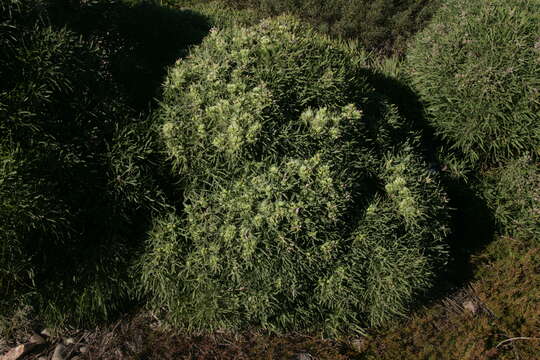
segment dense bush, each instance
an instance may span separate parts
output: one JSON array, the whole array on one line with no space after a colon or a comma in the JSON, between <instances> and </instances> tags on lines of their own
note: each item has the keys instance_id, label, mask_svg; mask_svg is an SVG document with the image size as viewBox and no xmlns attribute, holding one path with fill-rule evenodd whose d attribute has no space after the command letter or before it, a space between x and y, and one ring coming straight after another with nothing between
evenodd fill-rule
<instances>
[{"instance_id":1,"label":"dense bush","mask_svg":"<svg viewBox=\"0 0 540 360\"><path fill-rule=\"evenodd\" d=\"M502 167L493 169L484 174L480 187L481 193L494 212L494 216L504 233L520 238L538 240L540 239L540 169L539 164L532 161L529 157L525 156L509 162Z\"/></svg>"},{"instance_id":2,"label":"dense bush","mask_svg":"<svg viewBox=\"0 0 540 360\"><path fill-rule=\"evenodd\" d=\"M408 0L404 1L384 0L369 1L365 0L302 0L298 1L288 0L233 0L231 1L217 1L222 3L222 7L231 6L237 9L251 9L256 11L259 18L270 17L286 13L291 13L309 22L323 32L337 37L357 39L365 48L385 53L402 54L405 49L407 40L416 32L423 27L438 4L438 0ZM187 0L180 0L181 4Z\"/></svg>"},{"instance_id":3,"label":"dense bush","mask_svg":"<svg viewBox=\"0 0 540 360\"><path fill-rule=\"evenodd\" d=\"M142 125L142 121L126 104L125 98L111 78L102 50L65 29L55 29L49 26L44 3L36 1L1 0L2 51L0 57L0 162L0 289L2 306L20 296L29 296L38 311L51 319L93 320L105 317L122 305L131 286L127 269L134 251L137 231L144 230L141 214L149 211L147 204L152 200L156 203L164 203L155 183L149 180L148 163L156 150L149 146L149 135L139 132L135 135L129 130ZM123 154L121 149L130 147L131 155Z\"/></svg>"},{"instance_id":4,"label":"dense bush","mask_svg":"<svg viewBox=\"0 0 540 360\"><path fill-rule=\"evenodd\" d=\"M167 318L178 325L191 329L241 328L254 323L273 330L317 328L332 332L349 329L358 330L365 324L379 324L397 314L402 314L415 295L431 286L434 272L446 260L446 197L418 154L414 132L391 104L368 84L359 58L346 48L318 35L291 17L281 17L247 29L235 27L211 33L200 47L194 48L189 59L180 61L170 71L164 86L164 97L159 113L165 145L184 189L185 216L172 214L157 219L141 263L143 288L155 308L165 310Z\"/></svg>"},{"instance_id":5,"label":"dense bush","mask_svg":"<svg viewBox=\"0 0 540 360\"><path fill-rule=\"evenodd\" d=\"M49 12L54 26L65 27L87 39L99 44L100 49L105 52L105 59L115 82L123 87L130 104L138 109L146 109L150 101L159 96L160 85L166 72L166 67L174 63L176 59L186 55L189 47L200 42L209 31L210 26L206 17L189 10L178 10L158 5L156 1L132 0L100 0L84 2L74 2L70 5L57 1L48 1Z\"/></svg>"},{"instance_id":6,"label":"dense bush","mask_svg":"<svg viewBox=\"0 0 540 360\"><path fill-rule=\"evenodd\" d=\"M236 25L248 26L253 25L261 21L264 16L254 9L250 8L244 8L234 7L228 2L215 1L185 0L168 0L167 3L172 7L180 7L184 9L188 9L200 14L206 16L210 24L214 27L221 28Z\"/></svg>"},{"instance_id":7,"label":"dense bush","mask_svg":"<svg viewBox=\"0 0 540 360\"><path fill-rule=\"evenodd\" d=\"M540 2L525 0L509 1L479 1L447 0L435 17L431 25L417 37L408 55L408 68L412 81L426 103L431 122L436 131L444 140L446 146L454 151L453 157L467 162L468 166L481 167L497 166L508 160L527 154L536 157L540 154L540 64L538 60L540 49L538 34L540 30Z\"/></svg>"}]
</instances>

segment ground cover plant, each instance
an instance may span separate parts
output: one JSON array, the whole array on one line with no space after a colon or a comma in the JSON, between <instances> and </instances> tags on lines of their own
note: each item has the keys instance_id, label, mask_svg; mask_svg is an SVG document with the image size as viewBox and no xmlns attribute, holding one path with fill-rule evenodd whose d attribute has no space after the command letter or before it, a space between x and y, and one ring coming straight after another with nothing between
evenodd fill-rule
<instances>
[{"instance_id":1,"label":"ground cover plant","mask_svg":"<svg viewBox=\"0 0 540 360\"><path fill-rule=\"evenodd\" d=\"M291 17L283 17L246 28L235 27L211 33L199 47L193 49L189 57L171 68L164 85L164 96L159 112L165 146L184 189L185 217L172 214L157 220L141 263L144 288L156 309L164 309L166 317L177 325L193 330L238 329L255 324L271 330L321 328L332 333L345 329L360 331L364 324L378 325L396 315L402 315L414 296L431 287L434 274L446 261L447 200L434 174L429 172L418 150L416 133L391 103L368 84L359 57Z\"/></svg>"}]
</instances>

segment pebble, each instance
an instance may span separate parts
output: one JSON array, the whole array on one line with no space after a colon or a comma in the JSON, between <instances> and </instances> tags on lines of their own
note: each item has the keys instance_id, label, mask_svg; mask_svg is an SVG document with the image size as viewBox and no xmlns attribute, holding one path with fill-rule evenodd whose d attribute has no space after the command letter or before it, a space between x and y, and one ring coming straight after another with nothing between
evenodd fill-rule
<instances>
[{"instance_id":1,"label":"pebble","mask_svg":"<svg viewBox=\"0 0 540 360\"><path fill-rule=\"evenodd\" d=\"M463 304L464 309L465 309L472 313L472 314L476 314L478 311L478 305L476 304L472 301L465 301Z\"/></svg>"},{"instance_id":2,"label":"pebble","mask_svg":"<svg viewBox=\"0 0 540 360\"><path fill-rule=\"evenodd\" d=\"M35 334L30 337L29 342L35 344L43 344L45 343L45 339L41 336L37 334Z\"/></svg>"},{"instance_id":3,"label":"pebble","mask_svg":"<svg viewBox=\"0 0 540 360\"><path fill-rule=\"evenodd\" d=\"M297 360L311 360L314 358L308 353L300 353L299 355L298 353Z\"/></svg>"},{"instance_id":4,"label":"pebble","mask_svg":"<svg viewBox=\"0 0 540 360\"><path fill-rule=\"evenodd\" d=\"M52 358L50 359L53 360L64 360L63 352L65 348L66 347L62 344L61 344L56 345Z\"/></svg>"},{"instance_id":5,"label":"pebble","mask_svg":"<svg viewBox=\"0 0 540 360\"><path fill-rule=\"evenodd\" d=\"M361 353L361 352L365 351L368 346L368 341L365 337L361 337L359 338L353 339L350 343L352 348L356 351Z\"/></svg>"},{"instance_id":6,"label":"pebble","mask_svg":"<svg viewBox=\"0 0 540 360\"><path fill-rule=\"evenodd\" d=\"M37 345L38 344L27 343L29 344L23 344L16 347L12 349L5 354L0 357L1 360L18 360L22 358L27 354L33 350Z\"/></svg>"},{"instance_id":7,"label":"pebble","mask_svg":"<svg viewBox=\"0 0 540 360\"><path fill-rule=\"evenodd\" d=\"M53 331L51 329L47 328L46 328L41 331L41 335L45 336L46 337L52 337Z\"/></svg>"}]
</instances>

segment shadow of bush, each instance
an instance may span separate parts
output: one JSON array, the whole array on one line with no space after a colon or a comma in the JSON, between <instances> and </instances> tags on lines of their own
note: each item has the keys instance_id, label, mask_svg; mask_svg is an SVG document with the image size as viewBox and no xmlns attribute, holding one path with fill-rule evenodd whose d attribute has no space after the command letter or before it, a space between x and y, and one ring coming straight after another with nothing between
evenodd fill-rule
<instances>
[{"instance_id":1,"label":"shadow of bush","mask_svg":"<svg viewBox=\"0 0 540 360\"><path fill-rule=\"evenodd\" d=\"M430 162L431 171L438 173L450 200L449 205L452 209L452 231L448 240L451 257L448 266L438 276L435 287L425 299L427 303L445 296L472 279L474 270L470 257L479 252L495 239L496 227L494 214L478 190L479 181L473 173L467 181L463 177L453 176L439 161L439 150L445 146L444 140L436 135L435 130L426 118L426 111L418 93L404 79L386 74L379 66L372 64L371 69L366 69L364 75L375 89L389 99L391 103L396 104L399 112L421 136L425 158Z\"/></svg>"},{"instance_id":2,"label":"shadow of bush","mask_svg":"<svg viewBox=\"0 0 540 360\"><path fill-rule=\"evenodd\" d=\"M211 28L208 18L193 11L173 9L148 2L135 1L130 3L124 1L108 0L79 3L53 2L50 7L52 22L58 26L66 26L72 31L97 42L107 53L107 60L115 81L122 85L130 98L131 105L139 109L144 109L159 96L161 82L166 72L166 68L180 58L186 56L190 47L200 43Z\"/></svg>"},{"instance_id":3,"label":"shadow of bush","mask_svg":"<svg viewBox=\"0 0 540 360\"><path fill-rule=\"evenodd\" d=\"M202 38L209 29L203 17L188 11L175 11L148 4L131 6L116 1L79 4L35 0L19 3L13 0L2 0L0 4L2 29L7 36L0 39L3 51L0 55L0 133L0 200L0 289L4 296L0 300L2 316L15 302L34 304L39 319L58 324L64 323L86 325L113 317L133 303L133 276L130 272L131 261L137 254L153 213L168 206L161 187L167 171L152 129L152 116L146 112L157 91L166 66L187 53L187 49Z\"/></svg>"}]
</instances>

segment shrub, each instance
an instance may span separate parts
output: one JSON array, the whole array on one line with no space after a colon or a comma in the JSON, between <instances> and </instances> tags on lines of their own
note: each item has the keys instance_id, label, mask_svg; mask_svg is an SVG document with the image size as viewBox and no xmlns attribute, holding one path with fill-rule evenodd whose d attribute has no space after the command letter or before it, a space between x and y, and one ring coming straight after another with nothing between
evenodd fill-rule
<instances>
[{"instance_id":1,"label":"shrub","mask_svg":"<svg viewBox=\"0 0 540 360\"><path fill-rule=\"evenodd\" d=\"M146 205L149 201L163 202L154 184L148 180L149 149L144 134L138 138L131 135L129 129L141 125L141 120L126 104L125 97L110 77L102 50L65 29L53 29L49 25L42 1L5 1L1 3L3 33L0 60L0 131L2 135L0 142L0 287L2 305L24 296L48 320L93 320L106 317L123 305L132 286L127 268L134 253L137 233L144 229L144 214L149 211ZM137 158L121 155L120 150L127 147L137 153ZM140 188L149 188L146 194ZM138 184L130 188L127 184Z\"/></svg>"},{"instance_id":2,"label":"shrub","mask_svg":"<svg viewBox=\"0 0 540 360\"><path fill-rule=\"evenodd\" d=\"M164 309L168 319L177 325L193 330L236 329L255 324L271 330L317 328L333 333L343 330L360 330L364 324L379 324L397 314L401 314L418 293L430 288L434 273L446 260L445 238L447 217L446 200L433 174L429 173L418 153L415 134L390 103L367 83L361 60L345 47L331 41L290 17L280 17L246 29L236 27L211 33L200 47L194 48L189 59L180 61L170 70L164 86L164 98L159 111L163 141L184 189L185 215L172 214L157 218L140 265L143 289L156 309Z\"/></svg>"},{"instance_id":3,"label":"shrub","mask_svg":"<svg viewBox=\"0 0 540 360\"><path fill-rule=\"evenodd\" d=\"M432 125L448 147L455 153L454 157L465 161L471 166L479 168L500 165L506 161L527 154L538 157L540 146L540 108L539 87L540 71L538 34L540 30L540 4L536 1L521 0L515 1L475 1L447 0L435 17L431 25L417 37L408 55L408 68L413 82L426 103Z\"/></svg>"},{"instance_id":4,"label":"shrub","mask_svg":"<svg viewBox=\"0 0 540 360\"><path fill-rule=\"evenodd\" d=\"M540 239L540 175L539 164L532 161L529 157L525 156L509 162L500 168L492 169L483 176L480 191L494 213L494 216L504 233L522 239Z\"/></svg>"},{"instance_id":5,"label":"shrub","mask_svg":"<svg viewBox=\"0 0 540 360\"><path fill-rule=\"evenodd\" d=\"M115 83L123 88L131 105L138 109L147 110L149 103L159 96L160 85L166 73L166 67L172 64L178 58L186 55L189 47L200 42L210 29L208 18L191 10L179 10L157 5L150 1L101 0L68 5L57 1L49 1L48 9L54 25L58 27L66 27L88 40L98 43L105 56L106 62Z\"/></svg>"},{"instance_id":6,"label":"shrub","mask_svg":"<svg viewBox=\"0 0 540 360\"><path fill-rule=\"evenodd\" d=\"M318 30L335 37L346 39L357 39L365 48L386 54L403 54L408 39L426 24L439 1L413 0L400 1L384 0L369 1L363 0L303 0L299 1L285 0L235 0L231 1L210 1L210 3L217 3L224 7L232 6L237 9L244 10L255 10L259 18L266 18L288 13L293 14L315 26Z\"/></svg>"},{"instance_id":7,"label":"shrub","mask_svg":"<svg viewBox=\"0 0 540 360\"><path fill-rule=\"evenodd\" d=\"M170 7L180 7L183 9L188 9L197 13L202 14L207 17L211 26L221 28L235 25L246 26L251 26L261 21L264 15L262 15L254 9L248 8L240 8L235 6L229 2L213 1L187 0L167 0Z\"/></svg>"}]
</instances>

